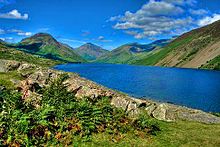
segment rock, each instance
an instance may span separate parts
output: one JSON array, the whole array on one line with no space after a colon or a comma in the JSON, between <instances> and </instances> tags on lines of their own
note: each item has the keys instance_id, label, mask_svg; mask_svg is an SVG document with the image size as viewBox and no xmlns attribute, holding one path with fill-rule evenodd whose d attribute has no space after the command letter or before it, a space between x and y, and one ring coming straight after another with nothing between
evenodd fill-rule
<instances>
[{"instance_id":1,"label":"rock","mask_svg":"<svg viewBox=\"0 0 220 147\"><path fill-rule=\"evenodd\" d=\"M111 100L111 104L116 107L121 108L132 117L136 116L144 110L150 116L155 118L159 120L168 121L172 121L183 120L200 122L205 123L220 123L220 118L208 113L198 110L188 108L171 104L165 103L160 103L148 100L137 99L126 95L122 93L115 91L100 85L96 83L81 77L79 75L71 73L67 73L69 74L69 78L63 83L67 85L68 90L74 93L77 98L89 97L93 99L104 97L109 97ZM64 73L59 71L49 69L45 69L32 66L25 63L19 63L15 61L10 61L0 60L0 72L6 72L12 70L18 70L19 72L30 68L35 68L34 73L24 74L26 79L20 82L18 88L23 94L23 99L33 104L34 106L39 107L39 100L41 99L41 95L37 93L37 90L45 86L48 86L50 82L54 80ZM17 83L20 81L16 81L13 83Z\"/></svg>"},{"instance_id":2,"label":"rock","mask_svg":"<svg viewBox=\"0 0 220 147\"><path fill-rule=\"evenodd\" d=\"M156 105L157 104L152 104L148 106L145 108L145 109L148 115L154 117L152 115L153 111L157 108Z\"/></svg>"},{"instance_id":3,"label":"rock","mask_svg":"<svg viewBox=\"0 0 220 147\"><path fill-rule=\"evenodd\" d=\"M20 67L21 63L13 61L9 61L11 62L7 62L6 67L7 65L7 71L12 71L16 70Z\"/></svg>"},{"instance_id":4,"label":"rock","mask_svg":"<svg viewBox=\"0 0 220 147\"><path fill-rule=\"evenodd\" d=\"M0 60L0 72L6 72L7 70L6 65L5 67L5 62L2 60Z\"/></svg>"},{"instance_id":5,"label":"rock","mask_svg":"<svg viewBox=\"0 0 220 147\"><path fill-rule=\"evenodd\" d=\"M52 81L59 77L60 74L61 76L61 73L60 72L56 72L52 70L48 69L49 70L41 69L37 69L37 72L34 73L29 76L28 79L32 80L33 82L37 83L42 87L48 85L50 81Z\"/></svg>"},{"instance_id":6,"label":"rock","mask_svg":"<svg viewBox=\"0 0 220 147\"><path fill-rule=\"evenodd\" d=\"M152 116L155 118L159 120L168 121L173 121L171 120L168 118L167 119L167 114L168 106L167 105L163 103L164 104L161 104L156 107L155 108L152 112Z\"/></svg>"},{"instance_id":7,"label":"rock","mask_svg":"<svg viewBox=\"0 0 220 147\"><path fill-rule=\"evenodd\" d=\"M13 71L15 70L20 71L28 69L29 71L29 69L33 69L37 66L31 64L18 62L17 61L7 60L0 60L0 72L6 72Z\"/></svg>"},{"instance_id":8,"label":"rock","mask_svg":"<svg viewBox=\"0 0 220 147\"><path fill-rule=\"evenodd\" d=\"M20 66L20 63L15 61L7 60L0 60L0 72L6 72L16 69Z\"/></svg>"},{"instance_id":9,"label":"rock","mask_svg":"<svg viewBox=\"0 0 220 147\"><path fill-rule=\"evenodd\" d=\"M21 64L17 70L19 71L26 70L31 70L35 68L36 68L36 66L32 64L24 63L25 64Z\"/></svg>"},{"instance_id":10,"label":"rock","mask_svg":"<svg viewBox=\"0 0 220 147\"><path fill-rule=\"evenodd\" d=\"M124 98L120 97L113 97L111 101L111 104L119 108L121 108L126 111L128 106L130 102L130 101Z\"/></svg>"}]
</instances>

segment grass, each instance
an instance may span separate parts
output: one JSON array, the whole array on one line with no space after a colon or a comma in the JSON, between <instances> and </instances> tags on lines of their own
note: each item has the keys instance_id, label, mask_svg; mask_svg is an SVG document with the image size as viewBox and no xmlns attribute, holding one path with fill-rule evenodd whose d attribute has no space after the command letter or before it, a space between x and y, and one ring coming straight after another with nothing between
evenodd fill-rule
<instances>
[{"instance_id":1,"label":"grass","mask_svg":"<svg viewBox=\"0 0 220 147\"><path fill-rule=\"evenodd\" d=\"M5 48L5 47L0 45L0 59L11 60L19 61L22 62L26 62L28 63L37 65L45 67L50 67L55 65L58 64L62 63L63 62L57 61L56 61L44 58L37 56L22 52L23 51L19 51L11 48Z\"/></svg>"},{"instance_id":2,"label":"grass","mask_svg":"<svg viewBox=\"0 0 220 147\"><path fill-rule=\"evenodd\" d=\"M58 48L57 46L51 45L49 45L41 47L39 51L38 50L37 54L42 55L46 55L50 54L56 58L60 60L61 60L69 62L84 62L86 61L81 58L81 57L74 53L74 51L65 47Z\"/></svg>"},{"instance_id":3,"label":"grass","mask_svg":"<svg viewBox=\"0 0 220 147\"><path fill-rule=\"evenodd\" d=\"M218 56L212 60L207 62L206 64L201 66L200 68L205 69L209 69L220 70L220 56Z\"/></svg>"},{"instance_id":4,"label":"grass","mask_svg":"<svg viewBox=\"0 0 220 147\"><path fill-rule=\"evenodd\" d=\"M179 47L185 44L190 42L194 37L193 35L191 36L186 38L178 41L175 41L171 43L165 47L156 52L154 52L150 54L145 58L140 60L135 61L133 64L142 65L154 65L166 57L170 52Z\"/></svg>"},{"instance_id":5,"label":"grass","mask_svg":"<svg viewBox=\"0 0 220 147\"><path fill-rule=\"evenodd\" d=\"M157 147L162 147L166 146L173 147L185 146L190 147L199 147L201 146L206 147L219 146L220 144L220 125L209 125L200 123L183 121L178 121L180 122L171 123L167 123L165 122L161 123L161 127L162 131L161 131L155 135L151 136L146 136L141 134L129 133L124 134L120 136L114 136L107 133L103 133L93 134L93 135L90 142L77 142L75 145L83 146L88 147L86 146L93 147L101 146L110 147L114 146L121 147L127 147L134 146L143 147L147 146L151 147L159 146Z\"/></svg>"},{"instance_id":6,"label":"grass","mask_svg":"<svg viewBox=\"0 0 220 147\"><path fill-rule=\"evenodd\" d=\"M22 80L23 78L19 73L15 72L10 72L4 73L0 72L0 86L4 86L10 89L13 89L15 85L14 84L11 80L13 79L14 80Z\"/></svg>"},{"instance_id":7,"label":"grass","mask_svg":"<svg viewBox=\"0 0 220 147\"><path fill-rule=\"evenodd\" d=\"M152 146L193 146L191 147L200 146L206 147L215 146L219 146L220 144L220 137L219 139L220 133L220 125L209 125L200 123L183 121L183 122L170 123L166 124L166 127L164 127L162 133L157 135L153 139Z\"/></svg>"}]
</instances>

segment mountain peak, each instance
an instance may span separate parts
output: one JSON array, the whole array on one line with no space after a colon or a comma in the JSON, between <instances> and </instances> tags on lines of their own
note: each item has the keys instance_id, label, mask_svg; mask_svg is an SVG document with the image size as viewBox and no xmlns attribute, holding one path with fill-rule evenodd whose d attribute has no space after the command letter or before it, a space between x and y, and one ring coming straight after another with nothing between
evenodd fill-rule
<instances>
[{"instance_id":1,"label":"mountain peak","mask_svg":"<svg viewBox=\"0 0 220 147\"><path fill-rule=\"evenodd\" d=\"M60 43L51 35L47 33L38 33L30 37L26 38L21 41L22 44L31 44L35 43L50 44L55 44L60 45Z\"/></svg>"},{"instance_id":2,"label":"mountain peak","mask_svg":"<svg viewBox=\"0 0 220 147\"><path fill-rule=\"evenodd\" d=\"M84 45L95 45L93 43L89 42Z\"/></svg>"},{"instance_id":3,"label":"mountain peak","mask_svg":"<svg viewBox=\"0 0 220 147\"><path fill-rule=\"evenodd\" d=\"M68 62L82 62L86 61L84 60L78 55L73 51L73 49L66 45L64 45L56 40L54 37L49 34L45 33L38 33L30 37L24 39L19 43L18 48L21 48L27 52L34 54L40 55L44 57L53 59L58 60L60 60Z\"/></svg>"},{"instance_id":4,"label":"mountain peak","mask_svg":"<svg viewBox=\"0 0 220 147\"><path fill-rule=\"evenodd\" d=\"M109 52L109 51L106 50L99 46L92 43L87 43L83 45L76 49L75 52L79 54L82 57L87 60L94 60L101 56L102 56Z\"/></svg>"},{"instance_id":5,"label":"mountain peak","mask_svg":"<svg viewBox=\"0 0 220 147\"><path fill-rule=\"evenodd\" d=\"M80 47L84 46L95 47L99 47L99 46L89 42L85 44ZM101 47L100 46L100 48L101 48Z\"/></svg>"},{"instance_id":6,"label":"mountain peak","mask_svg":"<svg viewBox=\"0 0 220 147\"><path fill-rule=\"evenodd\" d=\"M46 33L38 33L32 36L33 37L49 37L53 38L50 34Z\"/></svg>"}]
</instances>

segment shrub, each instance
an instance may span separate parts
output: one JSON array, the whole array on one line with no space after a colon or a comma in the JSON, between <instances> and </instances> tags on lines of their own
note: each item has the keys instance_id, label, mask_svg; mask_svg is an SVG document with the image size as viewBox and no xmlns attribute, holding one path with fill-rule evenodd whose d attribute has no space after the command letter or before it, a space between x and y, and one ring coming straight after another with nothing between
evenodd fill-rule
<instances>
[{"instance_id":1,"label":"shrub","mask_svg":"<svg viewBox=\"0 0 220 147\"><path fill-rule=\"evenodd\" d=\"M22 100L21 94L15 91L4 90L0 96L0 144L10 146L17 146L21 145L26 146L37 146L48 145L52 146L59 145L71 145L75 137L81 138L81 141L90 141L91 137L94 133L100 133L104 132L115 136L128 133L141 132L146 135L150 133L153 134L157 131L160 131L159 126L152 121L145 115L141 116L137 119L134 120L128 117L124 110L116 108L110 105L110 99L107 97L102 97L98 99L85 98L81 99L77 99L72 93L68 91L66 85L62 84L68 77L67 75L63 75L54 81L52 81L50 86L45 88L41 91L42 95L41 105L39 108L35 108Z\"/></svg>"}]
</instances>

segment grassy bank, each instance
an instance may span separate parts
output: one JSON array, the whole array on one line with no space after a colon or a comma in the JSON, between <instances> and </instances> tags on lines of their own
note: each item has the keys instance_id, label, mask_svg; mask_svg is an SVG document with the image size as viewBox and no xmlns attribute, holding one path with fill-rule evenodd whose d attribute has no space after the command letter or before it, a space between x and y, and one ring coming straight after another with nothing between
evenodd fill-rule
<instances>
[{"instance_id":1,"label":"grassy bank","mask_svg":"<svg viewBox=\"0 0 220 147\"><path fill-rule=\"evenodd\" d=\"M212 147L219 146L220 144L220 125L208 125L199 123L189 122L183 121L185 122L167 123L163 122L160 127L161 127L162 131L153 136L144 137L138 137L134 135L136 134L127 134L123 136L121 136L121 140L117 142L115 142L111 141L111 135L105 134L97 134L93 136L92 142L86 142L79 145L83 146L90 146L94 147L99 146L105 146L109 147L114 146L123 147L138 146L143 147L147 146L152 147L158 146L159 147L168 147L166 146L173 147L185 146L190 147Z\"/></svg>"}]
</instances>

